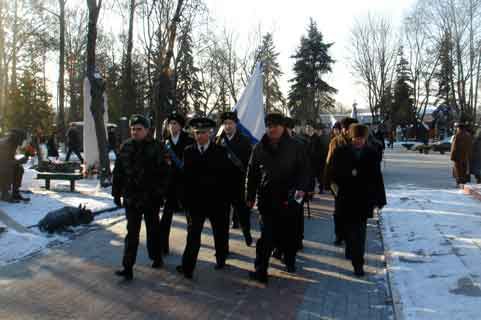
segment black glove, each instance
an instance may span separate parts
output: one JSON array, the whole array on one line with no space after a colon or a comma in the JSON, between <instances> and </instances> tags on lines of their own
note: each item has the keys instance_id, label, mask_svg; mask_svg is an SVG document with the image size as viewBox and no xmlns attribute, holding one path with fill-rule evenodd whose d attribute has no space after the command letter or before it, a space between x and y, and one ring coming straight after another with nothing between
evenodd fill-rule
<instances>
[{"instance_id":1,"label":"black glove","mask_svg":"<svg viewBox=\"0 0 481 320\"><path fill-rule=\"evenodd\" d=\"M114 196L114 204L118 206L116 207L122 207L122 201L120 196Z\"/></svg>"}]
</instances>

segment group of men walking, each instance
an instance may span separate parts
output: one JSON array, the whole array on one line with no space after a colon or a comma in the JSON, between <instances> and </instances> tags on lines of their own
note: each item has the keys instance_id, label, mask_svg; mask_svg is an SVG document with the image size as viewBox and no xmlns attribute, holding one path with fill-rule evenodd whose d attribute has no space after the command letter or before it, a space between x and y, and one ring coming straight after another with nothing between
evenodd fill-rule
<instances>
[{"instance_id":1,"label":"group of men walking","mask_svg":"<svg viewBox=\"0 0 481 320\"><path fill-rule=\"evenodd\" d=\"M115 273L130 281L132 277L139 240L140 225L143 215L147 232L147 248L154 269L163 266L162 255L169 254L169 237L174 213L184 211L187 219L187 238L181 264L175 269L186 278L192 278L201 244L201 235L206 218L210 219L216 252L216 269L224 269L229 252L230 211L234 212L232 227L241 227L247 247L253 243L250 228L250 211L256 204L259 212L261 237L256 242L255 271L249 272L249 278L267 284L269 261L274 251L276 257L282 259L288 272L296 272L296 254L302 247L304 202L312 196L316 178L321 186L332 189L336 199L335 213L336 221L336 244L346 243L346 257L352 260L356 276L363 276L363 261L367 219L376 208L381 208L386 202L380 166L381 155L366 143L368 128L348 120L343 122L343 132L331 140L328 154L321 149L311 147L322 140L314 135L308 140L294 134L292 120L278 113L272 113L265 116L266 133L257 144L251 145L251 139L241 132L236 112L225 112L220 116L222 128L217 137L213 134L217 123L209 118L197 117L189 121L192 137L184 131L185 117L174 111L168 118L168 136L163 144L152 138L149 120L139 115L133 116L130 121L132 138L123 143L115 164L112 192L116 205L126 207L127 228L122 269ZM158 213L164 204L161 219Z\"/></svg>"}]
</instances>

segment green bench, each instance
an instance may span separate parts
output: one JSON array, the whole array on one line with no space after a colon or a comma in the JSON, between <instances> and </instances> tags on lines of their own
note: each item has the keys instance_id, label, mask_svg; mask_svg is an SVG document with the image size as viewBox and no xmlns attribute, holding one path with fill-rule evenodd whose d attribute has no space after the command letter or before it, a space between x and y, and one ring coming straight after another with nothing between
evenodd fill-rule
<instances>
[{"instance_id":1,"label":"green bench","mask_svg":"<svg viewBox=\"0 0 481 320\"><path fill-rule=\"evenodd\" d=\"M44 180L45 180L45 188L50 191L50 181L53 180L65 180L70 181L70 191L73 192L75 191L75 181L83 179L83 175L79 173L53 173L43 172L37 174L37 179Z\"/></svg>"}]
</instances>

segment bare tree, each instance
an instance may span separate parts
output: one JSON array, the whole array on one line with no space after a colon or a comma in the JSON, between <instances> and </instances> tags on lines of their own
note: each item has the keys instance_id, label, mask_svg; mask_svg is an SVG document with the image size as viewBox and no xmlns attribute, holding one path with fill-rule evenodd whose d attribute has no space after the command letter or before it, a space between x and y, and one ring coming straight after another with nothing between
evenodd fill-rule
<instances>
[{"instance_id":1,"label":"bare tree","mask_svg":"<svg viewBox=\"0 0 481 320\"><path fill-rule=\"evenodd\" d=\"M412 79L413 99L414 105L417 111L415 116L421 121L423 121L428 105L433 102L433 79L439 64L440 56L438 46L431 41L432 34L430 32L428 23L426 19L422 5L416 3L409 15L405 18L404 25L404 35L403 40L408 57L410 76L411 81Z\"/></svg>"},{"instance_id":2,"label":"bare tree","mask_svg":"<svg viewBox=\"0 0 481 320\"><path fill-rule=\"evenodd\" d=\"M367 100L373 117L378 117L380 113L380 103L385 94L387 89L392 81L395 69L396 53L398 46L397 40L391 24L387 18L369 14L362 20L357 20L351 30L351 62L355 74L359 79L367 93Z\"/></svg>"}]
</instances>

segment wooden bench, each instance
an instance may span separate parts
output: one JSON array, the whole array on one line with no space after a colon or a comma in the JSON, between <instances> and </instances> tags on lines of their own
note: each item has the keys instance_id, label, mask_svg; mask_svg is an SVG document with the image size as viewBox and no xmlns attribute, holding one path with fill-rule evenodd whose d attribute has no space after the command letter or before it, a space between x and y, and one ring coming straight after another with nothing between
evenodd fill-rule
<instances>
[{"instance_id":1,"label":"wooden bench","mask_svg":"<svg viewBox=\"0 0 481 320\"><path fill-rule=\"evenodd\" d=\"M66 180L70 181L70 191L73 192L75 191L75 181L83 179L83 175L79 173L52 173L45 172L41 173L37 173L37 179L41 179L45 180L45 188L50 191L50 180Z\"/></svg>"},{"instance_id":2,"label":"wooden bench","mask_svg":"<svg viewBox=\"0 0 481 320\"><path fill-rule=\"evenodd\" d=\"M410 149L415 145L412 143L402 143L404 144L400 144L408 150L412 150Z\"/></svg>"}]
</instances>

